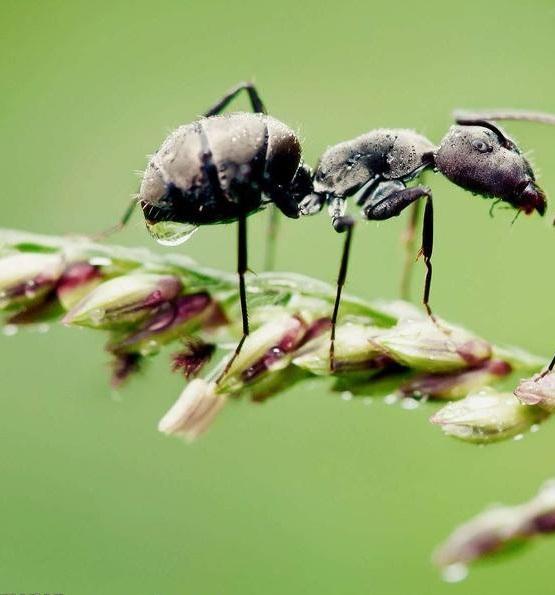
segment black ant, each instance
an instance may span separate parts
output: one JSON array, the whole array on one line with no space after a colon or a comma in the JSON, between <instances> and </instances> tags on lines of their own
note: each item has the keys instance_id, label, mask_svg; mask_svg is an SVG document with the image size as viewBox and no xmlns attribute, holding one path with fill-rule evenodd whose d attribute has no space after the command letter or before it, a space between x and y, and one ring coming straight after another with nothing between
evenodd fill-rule
<instances>
[{"instance_id":1,"label":"black ant","mask_svg":"<svg viewBox=\"0 0 555 595\"><path fill-rule=\"evenodd\" d=\"M409 205L425 200L421 250L427 270L423 301L429 315L433 318L429 303L432 272L433 224L432 192L426 185L406 186L426 170L439 171L456 184L477 194L499 199L528 214L536 210L543 216L546 206L544 193L536 184L532 169L513 141L491 121L480 118L461 119L449 131L438 147L412 130L379 129L329 148L320 159L314 176L302 160L300 141L289 127L268 115L254 85L242 82L232 89L200 119L176 129L164 142L147 166L138 197L126 212L118 228L127 222L136 203L141 205L149 229L162 243L175 244L184 239L199 225L238 222L238 273L243 335L224 372L230 367L249 333L245 277L247 270L247 217L273 203L288 218L315 214L328 204L334 230L346 233L333 312L330 348L330 367L334 369L334 339L342 288L346 278L354 221L346 212L346 199L354 194L366 220L384 220L398 215ZM247 91L254 113L239 112L218 116L241 91ZM413 216L411 222L414 227L417 217Z\"/></svg>"},{"instance_id":2,"label":"black ant","mask_svg":"<svg viewBox=\"0 0 555 595\"><path fill-rule=\"evenodd\" d=\"M433 224L433 205L431 188L419 184L408 186L410 182L417 181L427 169L440 172L457 185L476 194L506 202L518 211L528 214L537 211L542 217L546 209L545 195L536 183L533 170L513 140L489 119L478 115L460 116L437 147L412 129L377 129L331 147L321 156L314 175L313 192L301 202L300 209L303 215L316 214L327 204L335 231L347 231L344 251L338 283L338 301L346 275L348 255L354 221L346 213L346 198L354 196L365 220L385 220L397 216L412 203L414 210L410 221L408 237L412 236L417 223L419 199L425 199L421 252L427 269L424 290L423 302L430 317L436 322L429 303L432 276ZM336 300L334 321L338 304Z\"/></svg>"}]
</instances>

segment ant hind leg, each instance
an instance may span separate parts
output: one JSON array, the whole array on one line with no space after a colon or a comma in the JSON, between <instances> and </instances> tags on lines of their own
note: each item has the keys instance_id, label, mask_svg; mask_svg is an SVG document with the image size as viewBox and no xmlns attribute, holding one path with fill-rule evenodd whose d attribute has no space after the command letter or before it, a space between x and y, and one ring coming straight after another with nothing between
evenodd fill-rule
<instances>
[{"instance_id":1,"label":"ant hind leg","mask_svg":"<svg viewBox=\"0 0 555 595\"><path fill-rule=\"evenodd\" d=\"M434 225L432 192L428 186L419 186L407 188L400 181L384 182L370 193L367 200L363 205L363 216L368 220L386 220L398 215L407 207L422 198L426 199L423 222L421 252L426 268L426 273L423 300L424 306L429 316L435 324L441 328L431 309L429 301L431 288L432 276L433 229Z\"/></svg>"}]
</instances>

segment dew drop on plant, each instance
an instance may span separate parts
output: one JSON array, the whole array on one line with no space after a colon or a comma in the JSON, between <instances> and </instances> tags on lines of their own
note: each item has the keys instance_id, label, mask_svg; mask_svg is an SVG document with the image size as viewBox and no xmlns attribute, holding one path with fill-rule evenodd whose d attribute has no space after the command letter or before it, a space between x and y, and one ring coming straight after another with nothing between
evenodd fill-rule
<instances>
[{"instance_id":1,"label":"dew drop on plant","mask_svg":"<svg viewBox=\"0 0 555 595\"><path fill-rule=\"evenodd\" d=\"M32 298L34 297L36 293L38 288L37 283L33 280L29 280L25 285L24 293L27 298Z\"/></svg>"},{"instance_id":2,"label":"dew drop on plant","mask_svg":"<svg viewBox=\"0 0 555 595\"><path fill-rule=\"evenodd\" d=\"M406 410L413 410L418 408L420 403L416 400L412 398L408 397L402 399L401 403L401 407Z\"/></svg>"},{"instance_id":3,"label":"dew drop on plant","mask_svg":"<svg viewBox=\"0 0 555 595\"><path fill-rule=\"evenodd\" d=\"M90 318L94 324L99 324L105 316L105 310L101 308L98 308L93 310L90 314Z\"/></svg>"},{"instance_id":4,"label":"dew drop on plant","mask_svg":"<svg viewBox=\"0 0 555 595\"><path fill-rule=\"evenodd\" d=\"M198 228L197 226L189 224L185 224L174 222L160 222L152 224L147 223L147 228L150 233L160 245L172 247L180 245L189 239Z\"/></svg>"},{"instance_id":5,"label":"dew drop on plant","mask_svg":"<svg viewBox=\"0 0 555 595\"><path fill-rule=\"evenodd\" d=\"M109 266L112 264L112 260L110 258L97 256L99 257L93 257L89 259L89 264L93 266Z\"/></svg>"},{"instance_id":6,"label":"dew drop on plant","mask_svg":"<svg viewBox=\"0 0 555 595\"><path fill-rule=\"evenodd\" d=\"M2 331L3 335L8 336L14 336L18 331L18 326L13 324L7 324L2 327Z\"/></svg>"},{"instance_id":7,"label":"dew drop on plant","mask_svg":"<svg viewBox=\"0 0 555 595\"><path fill-rule=\"evenodd\" d=\"M525 436L521 433L516 435L515 435L513 439L515 441L519 441L523 439L524 437Z\"/></svg>"},{"instance_id":8,"label":"dew drop on plant","mask_svg":"<svg viewBox=\"0 0 555 595\"><path fill-rule=\"evenodd\" d=\"M539 424L533 424L530 428L530 432L534 433L538 432L540 428Z\"/></svg>"},{"instance_id":9,"label":"dew drop on plant","mask_svg":"<svg viewBox=\"0 0 555 595\"><path fill-rule=\"evenodd\" d=\"M349 401L352 399L353 395L350 391L343 391L341 394L341 399L345 401Z\"/></svg>"},{"instance_id":10,"label":"dew drop on plant","mask_svg":"<svg viewBox=\"0 0 555 595\"><path fill-rule=\"evenodd\" d=\"M396 403L399 399L399 397L395 394L390 394L384 397L384 403L388 405L392 405Z\"/></svg>"},{"instance_id":11,"label":"dew drop on plant","mask_svg":"<svg viewBox=\"0 0 555 595\"><path fill-rule=\"evenodd\" d=\"M140 350L140 354L143 356L147 356L155 354L159 349L159 344L158 342L154 340L149 340Z\"/></svg>"},{"instance_id":12,"label":"dew drop on plant","mask_svg":"<svg viewBox=\"0 0 555 595\"><path fill-rule=\"evenodd\" d=\"M461 581L465 579L468 575L468 570L467 566L461 563L454 563L444 568L442 572L442 577L445 582L452 583L456 583Z\"/></svg>"}]
</instances>

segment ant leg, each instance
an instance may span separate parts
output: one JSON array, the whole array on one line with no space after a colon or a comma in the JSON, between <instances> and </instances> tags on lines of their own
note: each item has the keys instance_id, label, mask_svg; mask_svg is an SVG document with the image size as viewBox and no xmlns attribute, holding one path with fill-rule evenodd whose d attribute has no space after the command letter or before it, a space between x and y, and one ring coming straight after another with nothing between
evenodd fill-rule
<instances>
[{"instance_id":1,"label":"ant leg","mask_svg":"<svg viewBox=\"0 0 555 595\"><path fill-rule=\"evenodd\" d=\"M426 273L423 303L430 318L437 326L437 321L431 310L429 303L429 299L431 287L432 275L432 266L431 259L433 248L433 229L434 225L433 218L433 205L431 191L428 190L428 193L422 196L426 196L426 203L424 212L422 238L422 253L427 271Z\"/></svg>"},{"instance_id":2,"label":"ant leg","mask_svg":"<svg viewBox=\"0 0 555 595\"><path fill-rule=\"evenodd\" d=\"M123 215L120 220L117 224L101 232L91 236L91 239L95 241L100 241L104 240L115 233L119 232L127 225L130 220L133 213L138 203L136 198L134 197L129 204Z\"/></svg>"},{"instance_id":3,"label":"ant leg","mask_svg":"<svg viewBox=\"0 0 555 595\"><path fill-rule=\"evenodd\" d=\"M541 379L551 372L555 369L555 356L554 356L546 370L541 373L537 379L537 381Z\"/></svg>"},{"instance_id":4,"label":"ant leg","mask_svg":"<svg viewBox=\"0 0 555 595\"><path fill-rule=\"evenodd\" d=\"M402 236L402 241L405 258L404 262L400 288L400 293L403 300L410 300L410 289L413 265L414 261L414 242L419 219L420 219L420 201L416 201L412 204L408 224Z\"/></svg>"},{"instance_id":5,"label":"ant leg","mask_svg":"<svg viewBox=\"0 0 555 595\"><path fill-rule=\"evenodd\" d=\"M468 112L461 110L454 111L453 115L457 123L463 125L468 125L477 124L484 121L493 120L508 120L533 122L551 125L555 125L555 114L522 110L502 109L486 110L482 112Z\"/></svg>"},{"instance_id":6,"label":"ant leg","mask_svg":"<svg viewBox=\"0 0 555 595\"><path fill-rule=\"evenodd\" d=\"M439 326L429 304L432 278L432 265L431 260L433 249L433 208L432 193L429 187L419 186L408 188L398 188L400 182L385 182L377 187L367 203L363 207L363 216L369 220L385 220L399 215L407 206L422 198L426 198L426 202L423 221L422 242L421 250L426 268L426 274L423 299L424 306L428 314L434 323ZM392 189L388 192L388 185Z\"/></svg>"},{"instance_id":7,"label":"ant leg","mask_svg":"<svg viewBox=\"0 0 555 595\"><path fill-rule=\"evenodd\" d=\"M209 117L221 113L234 98L242 91L246 91L249 97L253 112L258 113L266 113L266 109L255 87L252 83L245 82L241 82L229 90L220 100L204 113L204 117Z\"/></svg>"},{"instance_id":8,"label":"ant leg","mask_svg":"<svg viewBox=\"0 0 555 595\"><path fill-rule=\"evenodd\" d=\"M274 270L275 264L276 246L276 242L279 229L279 222L280 222L278 209L274 204L270 208L269 218L267 226L266 248L265 261L265 271L270 271Z\"/></svg>"},{"instance_id":9,"label":"ant leg","mask_svg":"<svg viewBox=\"0 0 555 595\"><path fill-rule=\"evenodd\" d=\"M341 260L336 287L336 294L331 322L330 349L329 351L330 369L332 373L335 369L335 344L336 328L342 291L344 285L346 280L354 222L353 218L344 214L344 199L335 199L330 208L330 212L332 217L332 224L335 230L340 233L346 232Z\"/></svg>"},{"instance_id":10,"label":"ant leg","mask_svg":"<svg viewBox=\"0 0 555 595\"><path fill-rule=\"evenodd\" d=\"M242 215L238 220L238 259L237 272L239 280L239 292L242 322L242 337L238 344L232 357L230 358L221 374L217 378L216 383L219 383L221 379L225 376L238 356L246 339L250 332L249 325L247 305L247 297L246 290L245 275L248 269L247 262L247 229L246 216Z\"/></svg>"}]
</instances>

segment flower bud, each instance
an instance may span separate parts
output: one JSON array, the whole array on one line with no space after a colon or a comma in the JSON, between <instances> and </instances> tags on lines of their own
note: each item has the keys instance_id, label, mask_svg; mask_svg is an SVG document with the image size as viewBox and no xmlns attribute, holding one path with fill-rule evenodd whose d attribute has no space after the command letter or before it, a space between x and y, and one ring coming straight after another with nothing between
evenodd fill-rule
<instances>
[{"instance_id":1,"label":"flower bud","mask_svg":"<svg viewBox=\"0 0 555 595\"><path fill-rule=\"evenodd\" d=\"M383 352L372 340L385 331L376 327L347 323L336 327L336 333L334 345L334 356L335 370L339 373L373 369L379 367L377 362L383 361ZM293 361L294 365L317 375L326 375L330 373L330 331L327 331L301 348Z\"/></svg>"},{"instance_id":2,"label":"flower bud","mask_svg":"<svg viewBox=\"0 0 555 595\"><path fill-rule=\"evenodd\" d=\"M514 392L515 396L523 403L529 405L536 405L550 412L555 410L555 370L546 374L537 374L530 379L522 380Z\"/></svg>"},{"instance_id":3,"label":"flower bud","mask_svg":"<svg viewBox=\"0 0 555 595\"><path fill-rule=\"evenodd\" d=\"M87 262L77 262L68 266L61 277L56 287L56 292L58 300L66 311L73 307L102 282L102 274L99 267L92 265Z\"/></svg>"},{"instance_id":4,"label":"flower bud","mask_svg":"<svg viewBox=\"0 0 555 595\"><path fill-rule=\"evenodd\" d=\"M64 269L64 262L61 254L29 253L24 252L6 256L0 259L0 309L4 309L39 302L47 293L51 291L62 274Z\"/></svg>"},{"instance_id":5,"label":"flower bud","mask_svg":"<svg viewBox=\"0 0 555 595\"><path fill-rule=\"evenodd\" d=\"M489 388L472 393L465 398L445 406L435 413L430 419L432 423L440 425L446 434L471 442L486 443L511 437L522 433L546 417L546 413L539 408L523 405L516 399L512 393L501 393Z\"/></svg>"},{"instance_id":6,"label":"flower bud","mask_svg":"<svg viewBox=\"0 0 555 595\"><path fill-rule=\"evenodd\" d=\"M400 393L404 396L425 396L440 399L459 399L467 396L470 392L475 391L509 374L512 370L511 366L506 362L498 360L491 360L478 367L469 370L447 373L419 375L400 387Z\"/></svg>"},{"instance_id":7,"label":"flower bud","mask_svg":"<svg viewBox=\"0 0 555 595\"><path fill-rule=\"evenodd\" d=\"M216 394L216 384L200 379L195 379L188 384L179 398L159 422L158 429L165 434L183 436L187 441L192 441L208 429L221 409L225 404L228 397L224 394Z\"/></svg>"},{"instance_id":8,"label":"flower bud","mask_svg":"<svg viewBox=\"0 0 555 595\"><path fill-rule=\"evenodd\" d=\"M373 343L397 362L412 369L428 372L445 372L464 369L478 365L491 357L491 346L485 341L474 336L464 329L449 326L442 330L429 319L401 321L398 325L373 339Z\"/></svg>"},{"instance_id":9,"label":"flower bud","mask_svg":"<svg viewBox=\"0 0 555 595\"><path fill-rule=\"evenodd\" d=\"M184 340L184 348L180 351L172 355L173 371L181 371L186 379L196 376L203 367L211 358L216 348L215 344L206 343L198 339L189 338Z\"/></svg>"},{"instance_id":10,"label":"flower bud","mask_svg":"<svg viewBox=\"0 0 555 595\"><path fill-rule=\"evenodd\" d=\"M101 284L73 307L63 319L64 324L99 328L112 329L130 324L142 319L155 308L166 302L175 298L182 289L181 281L174 276L136 273L112 279Z\"/></svg>"},{"instance_id":11,"label":"flower bud","mask_svg":"<svg viewBox=\"0 0 555 595\"><path fill-rule=\"evenodd\" d=\"M160 347L176 339L186 337L196 332L201 328L211 328L225 321L217 304L208 293L202 292L178 297L170 302L165 302L153 309L145 319L140 321L130 332L126 331L123 335L119 335L107 345L110 351L139 352L143 355L150 355L157 352Z\"/></svg>"},{"instance_id":12,"label":"flower bud","mask_svg":"<svg viewBox=\"0 0 555 595\"><path fill-rule=\"evenodd\" d=\"M547 483L533 499L525 503L513 507L503 506L496 506L487 510L456 529L436 551L434 555L434 562L439 566L445 568L458 564L466 565L471 562L502 551L513 545L524 542L539 534L551 533L555 532L555 482L551 481Z\"/></svg>"},{"instance_id":13,"label":"flower bud","mask_svg":"<svg viewBox=\"0 0 555 595\"><path fill-rule=\"evenodd\" d=\"M291 359L290 355L300 343L307 330L307 325L298 317L281 312L277 312L275 317L248 335L244 342L240 352L233 362L230 368L219 381L218 389L227 392L236 392L248 382L252 382L269 371L273 372L286 367L290 364Z\"/></svg>"}]
</instances>

